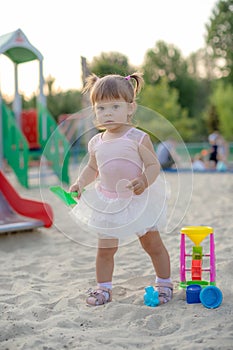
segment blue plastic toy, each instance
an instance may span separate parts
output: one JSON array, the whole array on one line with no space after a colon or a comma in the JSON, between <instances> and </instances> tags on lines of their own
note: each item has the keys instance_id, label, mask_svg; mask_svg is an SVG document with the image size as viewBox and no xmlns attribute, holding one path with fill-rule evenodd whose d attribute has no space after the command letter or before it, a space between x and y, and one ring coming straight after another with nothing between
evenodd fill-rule
<instances>
[{"instance_id":1,"label":"blue plastic toy","mask_svg":"<svg viewBox=\"0 0 233 350\"><path fill-rule=\"evenodd\" d=\"M202 288L201 285L196 284L192 284L188 286L187 285L186 292L186 299L187 303L191 304L196 303L200 303L200 293Z\"/></svg>"},{"instance_id":2,"label":"blue plastic toy","mask_svg":"<svg viewBox=\"0 0 233 350\"><path fill-rule=\"evenodd\" d=\"M219 307L221 305L223 298L222 292L221 291L218 287L214 286L206 286L208 287L203 288L200 293L200 300L203 305L207 308L209 308L211 309Z\"/></svg>"},{"instance_id":3,"label":"blue plastic toy","mask_svg":"<svg viewBox=\"0 0 233 350\"><path fill-rule=\"evenodd\" d=\"M154 290L154 288L153 286L149 286L145 288L144 300L144 304L151 307L155 307L159 305L160 301L159 300L159 295L158 291Z\"/></svg>"}]
</instances>

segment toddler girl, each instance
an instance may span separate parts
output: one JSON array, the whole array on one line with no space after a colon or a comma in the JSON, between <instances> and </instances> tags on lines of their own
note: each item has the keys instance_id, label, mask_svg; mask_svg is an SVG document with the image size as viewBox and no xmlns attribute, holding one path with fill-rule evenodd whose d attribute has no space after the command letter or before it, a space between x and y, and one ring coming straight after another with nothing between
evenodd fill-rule
<instances>
[{"instance_id":1,"label":"toddler girl","mask_svg":"<svg viewBox=\"0 0 233 350\"><path fill-rule=\"evenodd\" d=\"M89 161L74 184L70 187L70 191L77 191L79 195L79 202L74 208L71 213L80 227L85 227L91 232L96 232L98 236L98 246L96 260L96 272L97 286L94 290L90 290L86 301L90 305L97 306L112 301L112 281L114 266L114 256L118 249L119 241L133 235L138 237L143 248L150 256L156 275L155 285L159 293L160 303L165 303L171 300L173 287L170 277L170 261L168 253L161 239L159 231L166 225L166 192L164 183L160 176L160 166L155 154L152 142L146 133L134 127L132 123L132 116L136 108L135 99L143 84L143 79L141 73L135 73L125 77L118 75L108 75L99 79L95 74L88 77L84 92L90 92L90 98L95 114L95 124L97 128L104 131L98 133L88 142ZM93 182L95 186L88 186Z\"/></svg>"}]
</instances>

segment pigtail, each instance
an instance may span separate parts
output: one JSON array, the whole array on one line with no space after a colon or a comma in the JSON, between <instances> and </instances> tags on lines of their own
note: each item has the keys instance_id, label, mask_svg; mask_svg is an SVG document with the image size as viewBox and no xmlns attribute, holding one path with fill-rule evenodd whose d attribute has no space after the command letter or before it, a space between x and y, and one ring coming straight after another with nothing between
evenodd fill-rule
<instances>
[{"instance_id":1,"label":"pigtail","mask_svg":"<svg viewBox=\"0 0 233 350\"><path fill-rule=\"evenodd\" d=\"M135 95L139 93L141 90L144 84L143 74L138 72L137 72L130 74L127 78L126 76L126 80L129 80L130 78L135 80L135 85L134 92L135 90Z\"/></svg>"},{"instance_id":2,"label":"pigtail","mask_svg":"<svg viewBox=\"0 0 233 350\"><path fill-rule=\"evenodd\" d=\"M94 74L92 74L88 76L85 81L85 85L83 89L82 88L82 93L86 93L90 91L97 81L98 79L99 81L99 77L98 77Z\"/></svg>"}]
</instances>

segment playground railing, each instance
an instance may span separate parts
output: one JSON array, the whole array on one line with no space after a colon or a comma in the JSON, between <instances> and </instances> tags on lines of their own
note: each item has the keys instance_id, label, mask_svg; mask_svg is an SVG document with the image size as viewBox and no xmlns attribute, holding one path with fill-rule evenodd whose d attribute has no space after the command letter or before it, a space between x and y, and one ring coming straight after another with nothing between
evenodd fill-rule
<instances>
[{"instance_id":1,"label":"playground railing","mask_svg":"<svg viewBox=\"0 0 233 350\"><path fill-rule=\"evenodd\" d=\"M68 169L70 153L70 145L68 141L65 137L60 131L58 127L56 122L47 109L47 108L39 104L38 107L39 131L39 142L43 150L43 154L58 177L62 182L69 184L69 178Z\"/></svg>"},{"instance_id":2,"label":"playground railing","mask_svg":"<svg viewBox=\"0 0 233 350\"><path fill-rule=\"evenodd\" d=\"M13 112L6 106L4 102L2 102L2 110L3 132L3 156L7 161L14 171L19 181L24 187L28 188L28 165L29 153L28 144L26 139L22 133L20 129L16 123Z\"/></svg>"},{"instance_id":3,"label":"playground railing","mask_svg":"<svg viewBox=\"0 0 233 350\"><path fill-rule=\"evenodd\" d=\"M207 141L205 142L186 142L185 145L190 155L190 157L194 157L195 155L195 154L199 153L204 150L208 150L210 147L209 143ZM228 159L231 163L233 160L233 142L228 142L229 148L229 154ZM178 145L177 147L177 151L180 156L182 157L184 150L183 145Z\"/></svg>"}]
</instances>

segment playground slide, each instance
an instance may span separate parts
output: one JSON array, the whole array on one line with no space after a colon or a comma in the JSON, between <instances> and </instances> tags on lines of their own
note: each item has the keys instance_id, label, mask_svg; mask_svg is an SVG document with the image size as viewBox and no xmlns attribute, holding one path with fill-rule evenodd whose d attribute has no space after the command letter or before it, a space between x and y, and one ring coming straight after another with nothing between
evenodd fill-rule
<instances>
[{"instance_id":1,"label":"playground slide","mask_svg":"<svg viewBox=\"0 0 233 350\"><path fill-rule=\"evenodd\" d=\"M21 197L15 190L1 171L0 172L0 233L17 231L26 230L32 229L36 227L50 227L53 222L53 215L52 208L46 203L41 202L33 200L26 199Z\"/></svg>"}]
</instances>

